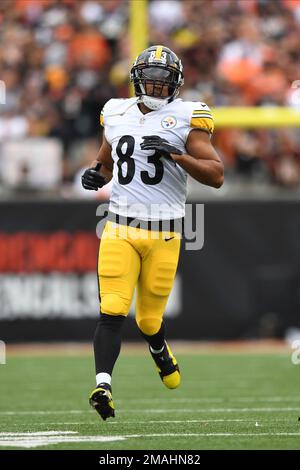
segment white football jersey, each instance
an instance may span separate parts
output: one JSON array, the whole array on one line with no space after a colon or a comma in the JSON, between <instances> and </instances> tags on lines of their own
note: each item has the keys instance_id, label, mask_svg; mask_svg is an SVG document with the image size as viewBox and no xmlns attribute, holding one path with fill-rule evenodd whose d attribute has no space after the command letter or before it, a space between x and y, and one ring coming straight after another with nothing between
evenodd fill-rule
<instances>
[{"instance_id":1,"label":"white football jersey","mask_svg":"<svg viewBox=\"0 0 300 470\"><path fill-rule=\"evenodd\" d=\"M180 99L176 99L159 110L152 111L146 114L142 113L137 104L137 97L127 99L111 99L105 105L100 116L100 121L104 128L105 137L112 148L112 157L114 161L113 174L113 182L109 208L111 212L127 217L137 218L143 220L167 220L181 218L185 213L187 174L179 165L163 157L159 158L153 150L142 150L140 145L143 141L142 136L154 135L164 138L182 152L186 153L185 145L190 131L194 128L200 129L212 134L214 127L212 116L209 108L205 103L197 102L185 102Z\"/></svg>"}]
</instances>

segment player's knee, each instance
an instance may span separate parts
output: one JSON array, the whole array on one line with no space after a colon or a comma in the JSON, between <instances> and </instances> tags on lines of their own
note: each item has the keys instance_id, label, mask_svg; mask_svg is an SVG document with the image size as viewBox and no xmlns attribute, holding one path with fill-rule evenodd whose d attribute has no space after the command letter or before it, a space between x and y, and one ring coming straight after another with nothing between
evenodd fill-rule
<instances>
[{"instance_id":1,"label":"player's knee","mask_svg":"<svg viewBox=\"0 0 300 470\"><path fill-rule=\"evenodd\" d=\"M142 332L143 333L150 336L156 334L159 330L161 326L161 319L159 319L154 317L151 317L143 319L138 319L136 320L139 328Z\"/></svg>"},{"instance_id":2,"label":"player's knee","mask_svg":"<svg viewBox=\"0 0 300 470\"><path fill-rule=\"evenodd\" d=\"M124 299L117 294L105 294L101 295L101 312L102 312L108 315L127 315L129 310L129 302Z\"/></svg>"}]
</instances>

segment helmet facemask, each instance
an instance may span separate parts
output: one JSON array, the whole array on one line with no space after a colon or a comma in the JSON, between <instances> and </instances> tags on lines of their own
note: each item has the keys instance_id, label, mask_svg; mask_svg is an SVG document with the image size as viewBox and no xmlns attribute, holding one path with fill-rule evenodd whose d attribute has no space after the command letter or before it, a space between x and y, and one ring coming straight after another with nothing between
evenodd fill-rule
<instances>
[{"instance_id":1,"label":"helmet facemask","mask_svg":"<svg viewBox=\"0 0 300 470\"><path fill-rule=\"evenodd\" d=\"M176 65L164 65L153 61L139 60L139 56L131 69L130 78L134 85L136 96L140 97L140 99L149 109L156 110L161 108L175 99L179 92L179 88L183 83L182 67L180 62L180 68Z\"/></svg>"}]
</instances>

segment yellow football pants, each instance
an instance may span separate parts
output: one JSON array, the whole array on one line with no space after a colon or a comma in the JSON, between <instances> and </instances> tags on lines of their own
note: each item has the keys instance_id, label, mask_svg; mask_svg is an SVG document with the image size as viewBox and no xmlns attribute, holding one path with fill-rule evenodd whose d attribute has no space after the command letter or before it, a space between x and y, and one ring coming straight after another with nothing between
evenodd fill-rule
<instances>
[{"instance_id":1,"label":"yellow football pants","mask_svg":"<svg viewBox=\"0 0 300 470\"><path fill-rule=\"evenodd\" d=\"M103 232L100 245L98 263L98 274L101 302L101 312L110 315L128 315L135 288L137 288L136 295L136 321L143 334L152 335L159 331L168 297L172 288L177 268L180 248L181 234L173 232L156 232L124 225L119 225L113 222L108 221Z\"/></svg>"}]
</instances>

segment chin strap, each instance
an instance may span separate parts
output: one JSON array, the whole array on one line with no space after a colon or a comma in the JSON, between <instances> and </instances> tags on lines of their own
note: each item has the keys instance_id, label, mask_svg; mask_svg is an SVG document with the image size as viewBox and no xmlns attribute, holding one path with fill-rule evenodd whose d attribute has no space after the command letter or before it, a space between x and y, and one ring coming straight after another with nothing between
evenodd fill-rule
<instances>
[{"instance_id":1,"label":"chin strap","mask_svg":"<svg viewBox=\"0 0 300 470\"><path fill-rule=\"evenodd\" d=\"M169 98L163 99L152 97L151 97L147 95L142 95L141 98L141 102L150 109L153 110L159 110L169 103Z\"/></svg>"}]
</instances>

